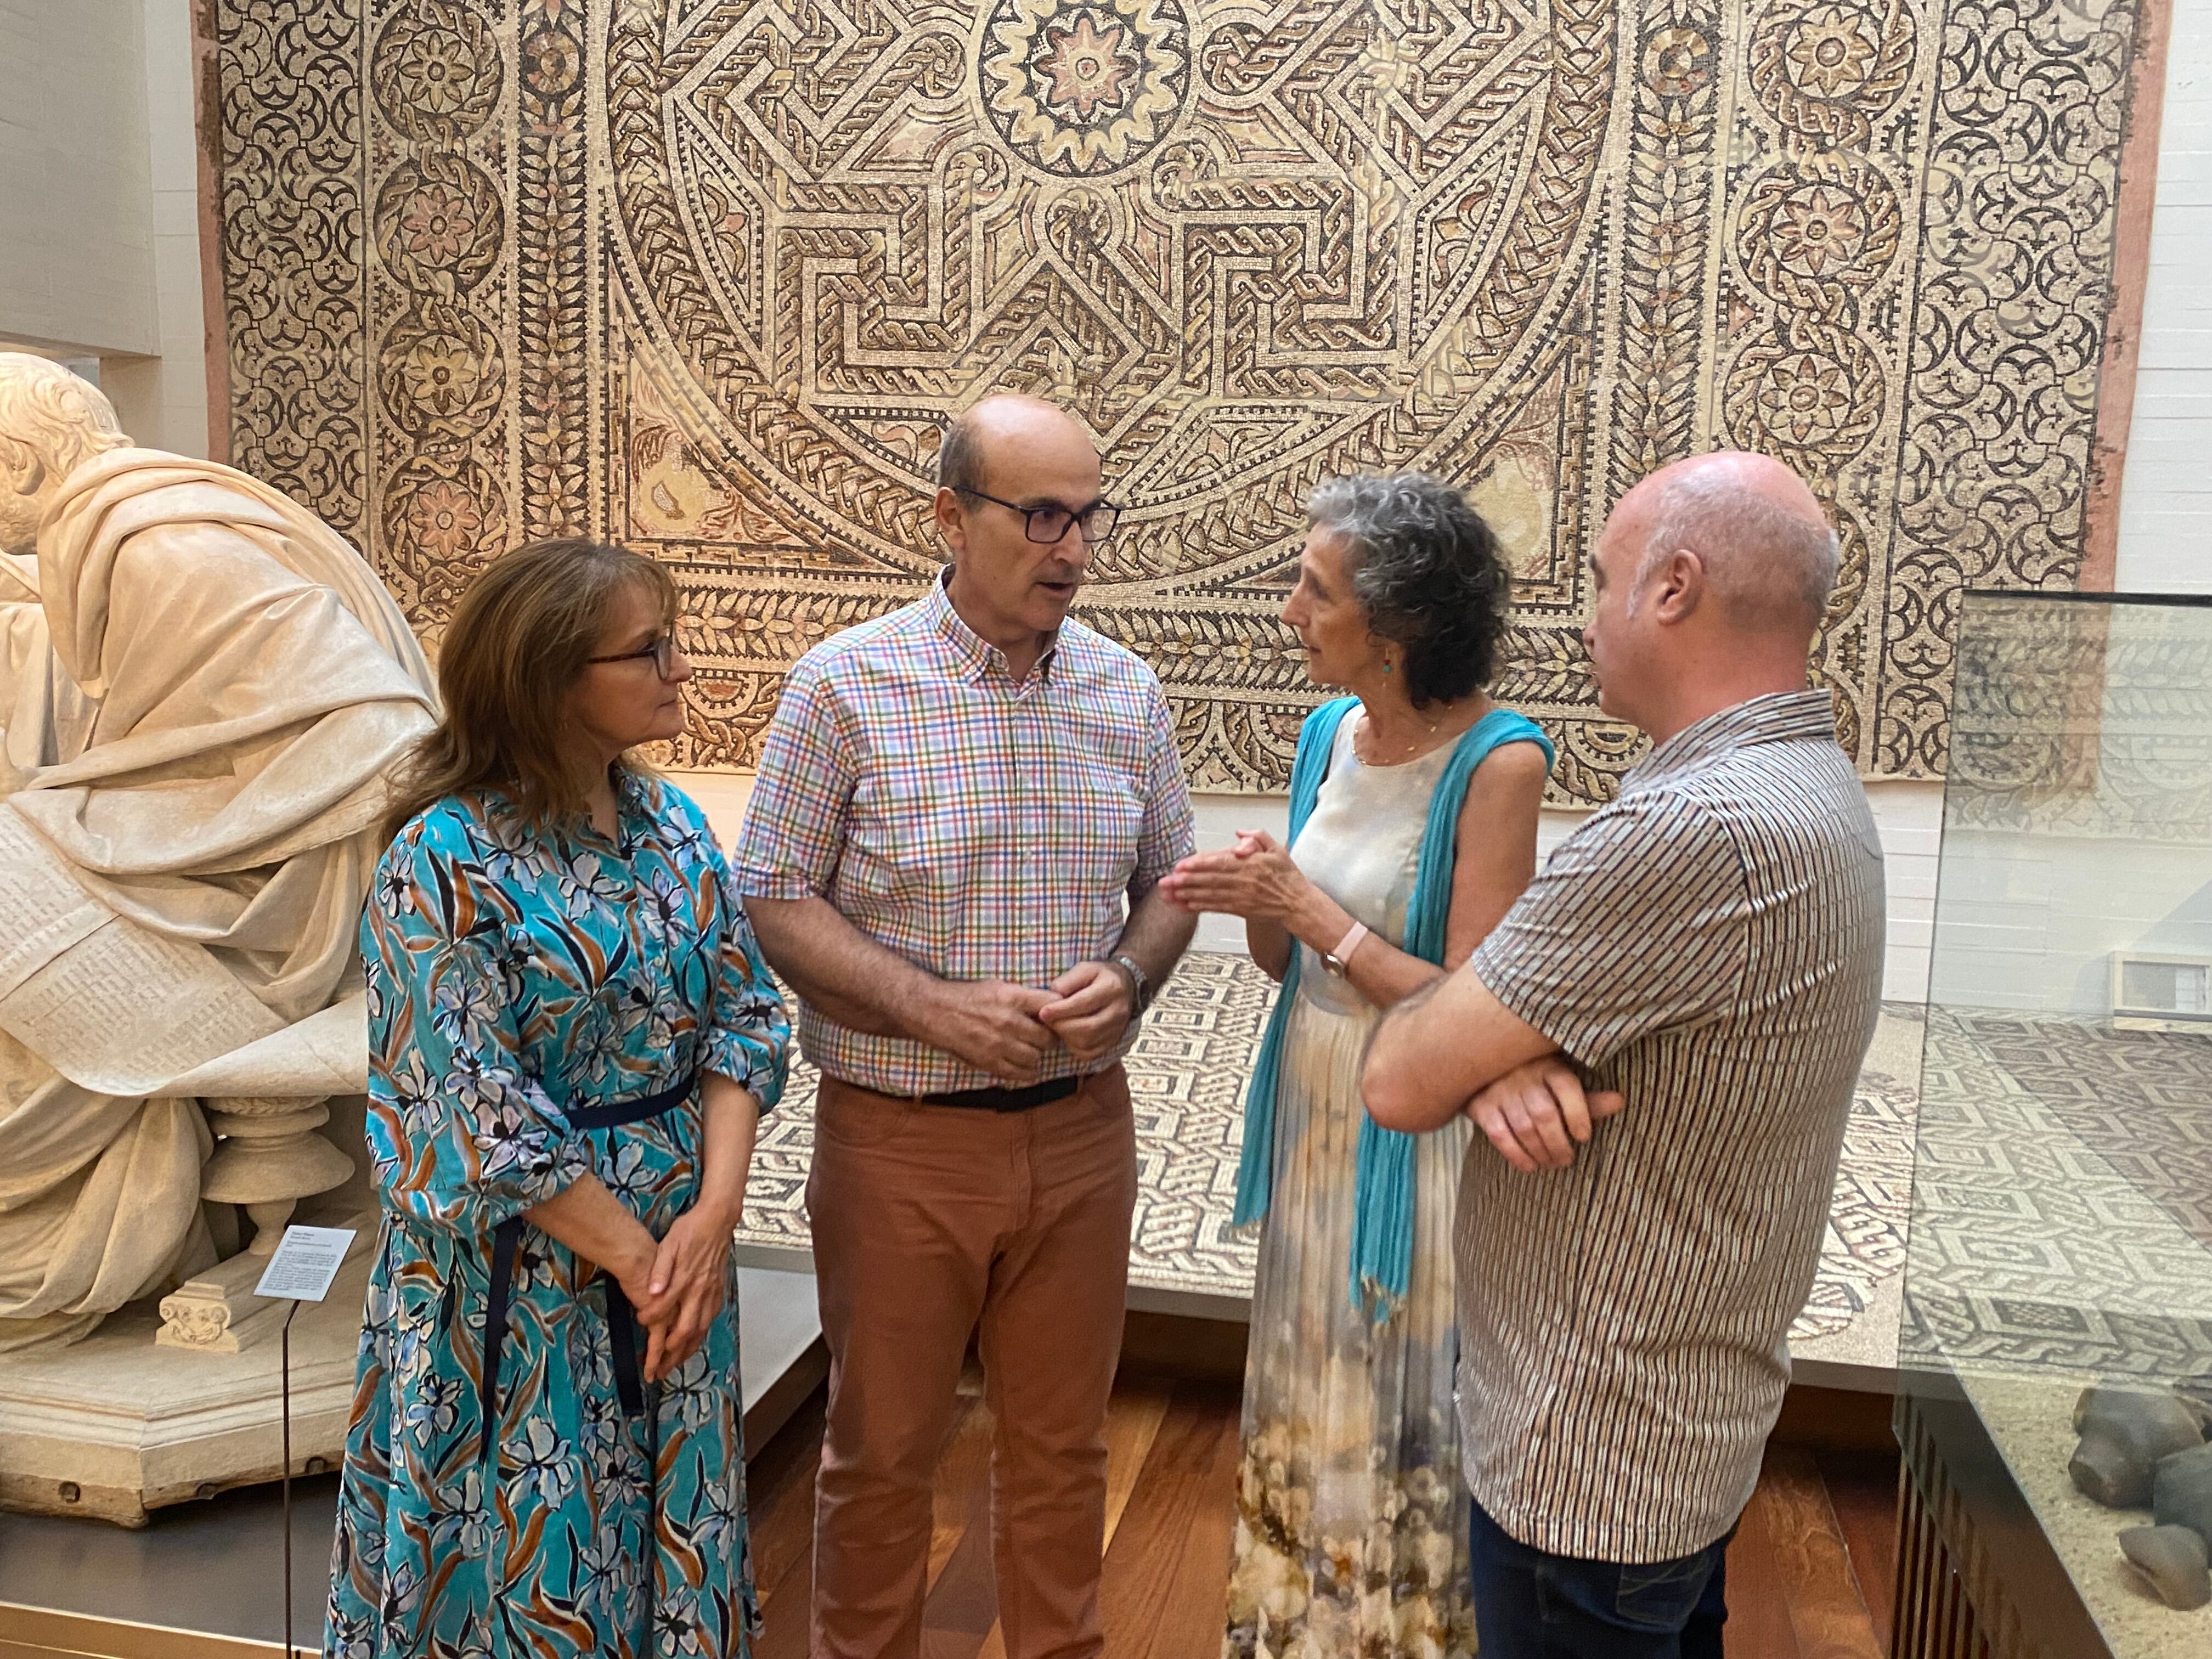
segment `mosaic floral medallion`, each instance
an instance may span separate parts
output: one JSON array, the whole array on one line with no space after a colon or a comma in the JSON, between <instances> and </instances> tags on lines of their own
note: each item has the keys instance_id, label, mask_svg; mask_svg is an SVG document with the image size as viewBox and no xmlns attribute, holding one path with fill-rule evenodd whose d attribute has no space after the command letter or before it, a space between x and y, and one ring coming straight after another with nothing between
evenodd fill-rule
<instances>
[{"instance_id":1,"label":"mosaic floral medallion","mask_svg":"<svg viewBox=\"0 0 2212 1659\"><path fill-rule=\"evenodd\" d=\"M1865 775L1935 776L1947 765L1957 596L1963 586L2070 586L2110 504L2126 343L2107 336L2130 278L2113 259L2140 42L2164 27L2157 0L1309 0L1269 10L1220 0L914 0L798 10L758 0L295 0L272 29L266 0L208 0L194 12L211 46L233 457L359 537L418 625L434 632L470 571L506 540L580 530L636 544L677 571L696 668L678 764L748 767L795 652L913 599L945 554L929 510L942 424L990 388L1056 399L1096 434L1122 528L1096 556L1079 614L1159 673L1194 787L1279 790L1315 690L1279 615L1315 483L1334 473L1422 468L1463 484L1515 562L1516 614L1495 692L1543 723L1558 744L1553 800L1604 801L1643 750L1638 733L1602 714L1583 645L1590 550L1607 508L1657 465L1714 447L1757 447L1801 469L1838 530L1843 569L1812 667Z\"/></svg>"},{"instance_id":2,"label":"mosaic floral medallion","mask_svg":"<svg viewBox=\"0 0 2212 1659\"><path fill-rule=\"evenodd\" d=\"M1000 0L990 15L981 58L981 90L992 123L1016 155L1053 174L1078 177L1110 173L1141 158L1160 143L1182 103L1188 84L1188 29L1178 0L1114 0L1070 7L1048 0Z\"/></svg>"},{"instance_id":3,"label":"mosaic floral medallion","mask_svg":"<svg viewBox=\"0 0 2212 1659\"><path fill-rule=\"evenodd\" d=\"M477 132L489 120L499 103L502 88L502 64L491 22L461 0L420 0L418 4L394 12L378 37L377 57L394 65L394 72L377 84L380 111L398 133L416 143L451 142Z\"/></svg>"},{"instance_id":4,"label":"mosaic floral medallion","mask_svg":"<svg viewBox=\"0 0 2212 1659\"><path fill-rule=\"evenodd\" d=\"M1822 145L1856 149L1870 134L1873 122L1895 107L1914 79L1917 34L1913 8L1897 0L1887 3L1844 0L1807 6L1776 5L1760 9L1750 50L1750 81L1760 102L1783 128Z\"/></svg>"},{"instance_id":5,"label":"mosaic floral medallion","mask_svg":"<svg viewBox=\"0 0 2212 1659\"><path fill-rule=\"evenodd\" d=\"M463 443L495 419L503 388L503 364L481 321L460 307L433 299L424 304L420 315L406 318L388 334L379 362L379 385L386 406L402 429L418 441L433 447Z\"/></svg>"},{"instance_id":6,"label":"mosaic floral medallion","mask_svg":"<svg viewBox=\"0 0 2212 1659\"><path fill-rule=\"evenodd\" d=\"M384 269L410 290L448 293L474 287L490 273L501 248L503 210L496 186L484 171L458 154L432 152L393 171L380 191L373 214L374 243Z\"/></svg>"}]
</instances>

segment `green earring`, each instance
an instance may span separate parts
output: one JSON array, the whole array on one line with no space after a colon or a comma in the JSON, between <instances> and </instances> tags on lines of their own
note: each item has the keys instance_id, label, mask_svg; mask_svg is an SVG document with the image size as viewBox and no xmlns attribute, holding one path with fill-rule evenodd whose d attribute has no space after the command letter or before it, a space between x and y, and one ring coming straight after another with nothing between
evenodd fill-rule
<instances>
[{"instance_id":1,"label":"green earring","mask_svg":"<svg viewBox=\"0 0 2212 1659\"><path fill-rule=\"evenodd\" d=\"M1395 664L1386 659L1383 665L1385 673L1395 673Z\"/></svg>"}]
</instances>

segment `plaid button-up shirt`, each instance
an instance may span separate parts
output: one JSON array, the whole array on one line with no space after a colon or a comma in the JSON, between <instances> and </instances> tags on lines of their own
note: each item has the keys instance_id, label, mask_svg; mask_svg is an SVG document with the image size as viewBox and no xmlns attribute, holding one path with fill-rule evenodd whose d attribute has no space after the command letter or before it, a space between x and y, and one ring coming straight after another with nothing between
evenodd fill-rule
<instances>
[{"instance_id":1,"label":"plaid button-up shirt","mask_svg":"<svg viewBox=\"0 0 2212 1659\"><path fill-rule=\"evenodd\" d=\"M1003 655L957 617L940 579L926 599L841 634L805 654L791 671L767 736L732 872L740 892L777 900L823 896L865 934L939 976L956 981L999 979L1043 988L1076 963L1110 954L1124 926L1127 900L1140 896L1194 846L1193 818L1169 710L1155 677L1134 655L1070 618L1030 678L1017 685ZM909 1096L993 1086L1001 1080L927 1044L854 1031L802 1004L799 1025L805 1054L827 1073L881 1093ZM1063 1049L1047 1055L1038 1081L1080 1069Z\"/></svg>"}]
</instances>

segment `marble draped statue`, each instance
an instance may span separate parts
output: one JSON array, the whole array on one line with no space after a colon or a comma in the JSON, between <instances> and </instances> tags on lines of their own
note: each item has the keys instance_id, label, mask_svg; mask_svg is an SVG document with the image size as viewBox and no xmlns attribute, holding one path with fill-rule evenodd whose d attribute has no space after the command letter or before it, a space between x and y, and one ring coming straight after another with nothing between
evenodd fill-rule
<instances>
[{"instance_id":1,"label":"marble draped statue","mask_svg":"<svg viewBox=\"0 0 2212 1659\"><path fill-rule=\"evenodd\" d=\"M366 1038L356 942L388 767L434 720L431 672L401 615L360 555L319 519L277 491L228 467L132 447L96 388L45 360L0 353L0 1351L76 1340L117 1308L203 1272L235 1244L231 1204L244 1205L269 1243L295 1200L343 1183L352 1160L313 1130L327 1101L365 1088Z\"/></svg>"}]
</instances>

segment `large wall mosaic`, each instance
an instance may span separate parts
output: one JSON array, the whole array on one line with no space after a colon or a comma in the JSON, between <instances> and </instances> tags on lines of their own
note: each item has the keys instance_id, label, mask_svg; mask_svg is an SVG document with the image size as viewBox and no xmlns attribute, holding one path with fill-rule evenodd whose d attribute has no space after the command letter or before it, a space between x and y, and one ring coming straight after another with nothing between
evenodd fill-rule
<instances>
[{"instance_id":1,"label":"large wall mosaic","mask_svg":"<svg viewBox=\"0 0 2212 1659\"><path fill-rule=\"evenodd\" d=\"M1012 385L1063 399L1098 433L1125 529L1100 555L1083 615L1152 661L1175 696L1194 781L1216 789L1279 787L1308 697L1294 645L1275 620L1311 484L1337 471L1421 466L1466 482L1505 534L1522 572L1516 647L1501 690L1561 738L1561 798L1602 799L1635 751L1629 732L1598 716L1578 640L1589 544L1608 505L1655 464L1721 442L1772 451L1812 477L1840 524L1846 563L1818 662L1865 772L1923 777L1942 769L1955 599L1964 586L2070 586L2087 536L2139 9L2152 0L212 0L202 9L234 457L356 535L419 623L433 635L473 568L518 538L571 528L624 538L678 568L699 675L679 763L747 765L787 663L824 635L912 598L938 560L927 510L939 426L983 388Z\"/></svg>"}]
</instances>

